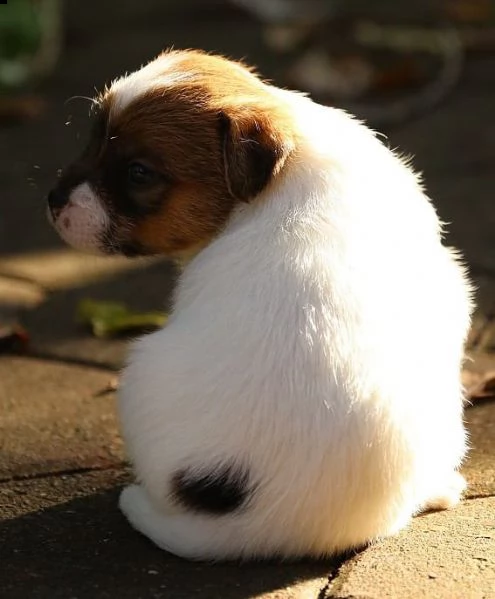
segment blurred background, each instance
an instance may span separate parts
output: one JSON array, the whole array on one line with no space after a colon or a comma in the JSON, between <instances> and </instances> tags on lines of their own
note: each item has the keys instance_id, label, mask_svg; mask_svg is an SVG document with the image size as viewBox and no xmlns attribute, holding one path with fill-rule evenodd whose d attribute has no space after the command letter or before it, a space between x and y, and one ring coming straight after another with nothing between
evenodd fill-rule
<instances>
[{"instance_id":1,"label":"blurred background","mask_svg":"<svg viewBox=\"0 0 495 599\"><path fill-rule=\"evenodd\" d=\"M495 0L0 0L0 565L1 598L36 597L143 597L222 598L335 596L333 590L354 596L457 596L490 596L490 510L495 480L495 258ZM175 268L167 261L85 256L64 245L45 219L45 198L59 171L79 154L88 134L90 98L110 80L138 67L169 46L199 48L246 60L281 86L304 90L318 101L350 110L384 135L384 143L414 157L415 168L423 172L426 187L449 231L447 242L461 248L477 286L478 309L469 341L470 354L462 378L474 407L466 411L472 448L466 470L472 499L448 517L433 515L416 519L409 536L373 549L361 570L356 556L347 562L343 579L338 564L303 562L280 567L275 564L190 564L159 551L131 529L117 511L117 493L129 476L114 407L115 390L129 338L162 322L176 278ZM356 566L358 586L340 587ZM233 343L243 342L233 330Z\"/></svg>"},{"instance_id":2,"label":"blurred background","mask_svg":"<svg viewBox=\"0 0 495 599\"><path fill-rule=\"evenodd\" d=\"M45 220L44 198L59 170L81 150L88 131L89 98L115 77L139 67L167 46L201 48L245 60L279 85L306 91L320 102L350 110L388 137L386 143L414 157L416 168L424 173L426 187L444 221L450 223L448 241L461 248L480 287L480 300L489 319L493 311L492 283L495 278L495 207L494 192L495 120L495 3L489 0L231 0L86 0L9 0L0 5L0 324L22 323L36 351L83 360L117 364L121 356L119 342L98 343L75 322L78 303L85 298L123 301L139 310L165 309L174 278L174 268L164 263L81 257L62 245Z\"/></svg>"}]
</instances>

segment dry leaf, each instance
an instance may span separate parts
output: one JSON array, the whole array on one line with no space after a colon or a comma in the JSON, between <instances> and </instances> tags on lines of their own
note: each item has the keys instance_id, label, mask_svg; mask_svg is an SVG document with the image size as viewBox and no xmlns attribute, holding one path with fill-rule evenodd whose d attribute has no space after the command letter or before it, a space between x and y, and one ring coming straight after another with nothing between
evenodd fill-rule
<instances>
[{"instance_id":1,"label":"dry leaf","mask_svg":"<svg viewBox=\"0 0 495 599\"><path fill-rule=\"evenodd\" d=\"M466 375L465 372L470 372L466 370L463 374L463 382L465 386L467 399L473 401L490 398L495 398L495 371L490 371L480 374L471 373L471 375ZM469 384L469 379L471 379Z\"/></svg>"},{"instance_id":2,"label":"dry leaf","mask_svg":"<svg viewBox=\"0 0 495 599\"><path fill-rule=\"evenodd\" d=\"M21 353L26 351L29 343L29 337L27 332L23 328L18 325L8 325L4 326L0 326L0 353L6 352L9 353Z\"/></svg>"},{"instance_id":3,"label":"dry leaf","mask_svg":"<svg viewBox=\"0 0 495 599\"><path fill-rule=\"evenodd\" d=\"M94 394L94 397L100 397L113 393L117 391L119 387L119 378L116 376L111 378L106 386L98 391Z\"/></svg>"}]
</instances>

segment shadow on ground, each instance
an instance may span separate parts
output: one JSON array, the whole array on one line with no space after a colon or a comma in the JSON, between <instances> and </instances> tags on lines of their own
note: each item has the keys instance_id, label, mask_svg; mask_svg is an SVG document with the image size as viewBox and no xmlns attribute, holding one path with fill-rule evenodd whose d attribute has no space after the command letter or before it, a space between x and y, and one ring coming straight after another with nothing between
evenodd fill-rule
<instances>
[{"instance_id":1,"label":"shadow on ground","mask_svg":"<svg viewBox=\"0 0 495 599\"><path fill-rule=\"evenodd\" d=\"M310 579L323 577L319 587L325 587L325 579L336 564L325 562L299 562L281 566L275 563L217 564L191 563L174 557L156 548L146 539L132 530L117 509L118 486L110 490L71 500L53 507L0 523L0 561L2 565L2 581L0 585L0 596L12 598L75 597L79 599L101 597L137 598L142 597L170 597L187 599L196 596L206 599L243 599L279 589Z\"/></svg>"},{"instance_id":2,"label":"shadow on ground","mask_svg":"<svg viewBox=\"0 0 495 599\"><path fill-rule=\"evenodd\" d=\"M31 334L32 346L35 354L41 353L45 356L57 357L67 362L77 360L98 366L113 369L119 368L122 364L131 340L137 336L141 336L141 331L126 335L103 339L94 337L88 328L78 323L77 310L80 301L88 298L100 301L121 302L138 311L169 311L172 303L171 298L176 278L176 271L171 263L160 262L143 268L110 274L103 280L58 291L50 295L34 310L25 311L19 319Z\"/></svg>"}]
</instances>

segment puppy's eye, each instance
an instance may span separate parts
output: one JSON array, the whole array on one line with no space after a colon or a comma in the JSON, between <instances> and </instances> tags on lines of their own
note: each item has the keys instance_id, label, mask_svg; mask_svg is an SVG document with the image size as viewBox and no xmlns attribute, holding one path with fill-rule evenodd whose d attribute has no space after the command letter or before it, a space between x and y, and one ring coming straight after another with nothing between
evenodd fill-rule
<instances>
[{"instance_id":1,"label":"puppy's eye","mask_svg":"<svg viewBox=\"0 0 495 599\"><path fill-rule=\"evenodd\" d=\"M155 178L156 174L153 170L139 162L131 162L128 167L128 173L127 171L128 180L131 185L137 186L141 186L146 185L152 183Z\"/></svg>"}]
</instances>

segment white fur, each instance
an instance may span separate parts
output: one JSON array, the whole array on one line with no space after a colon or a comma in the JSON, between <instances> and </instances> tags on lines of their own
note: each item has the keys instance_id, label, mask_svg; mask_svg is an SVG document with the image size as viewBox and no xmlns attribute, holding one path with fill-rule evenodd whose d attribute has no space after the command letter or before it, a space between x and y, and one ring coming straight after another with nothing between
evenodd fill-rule
<instances>
[{"instance_id":1,"label":"white fur","mask_svg":"<svg viewBox=\"0 0 495 599\"><path fill-rule=\"evenodd\" d=\"M173 69L173 63L178 59L178 55L174 53L168 53L170 54L161 56L159 60L152 61L140 69L128 75L113 81L111 88L113 95L113 99L111 110L113 116L123 111L135 100L155 87L158 88L189 79L193 76L192 73L183 72L177 69Z\"/></svg>"},{"instance_id":2,"label":"white fur","mask_svg":"<svg viewBox=\"0 0 495 599\"><path fill-rule=\"evenodd\" d=\"M455 252L442 246L440 222L411 168L384 146L367 128L339 110L325 108L295 94L273 90L280 100L292 106L294 123L302 140L278 177L254 202L239 209L221 234L185 267L177 292L174 312L165 328L136 342L123 377L119 406L125 440L140 483L123 491L120 504L133 526L170 552L193 559L332 554L399 531L421 508L450 506L458 500L462 487L456 473L466 449L459 373L470 316L469 286ZM181 467L208 468L233 459L247 466L257 486L250 504L235 513L217 517L189 512L169 496L171 476Z\"/></svg>"},{"instance_id":3,"label":"white fur","mask_svg":"<svg viewBox=\"0 0 495 599\"><path fill-rule=\"evenodd\" d=\"M89 252L99 252L101 247L101 236L107 230L109 223L109 218L99 198L89 184L85 182L74 188L69 197L69 201L64 206L53 223L60 236L69 244L78 249Z\"/></svg>"}]
</instances>

